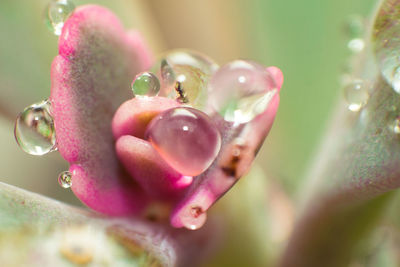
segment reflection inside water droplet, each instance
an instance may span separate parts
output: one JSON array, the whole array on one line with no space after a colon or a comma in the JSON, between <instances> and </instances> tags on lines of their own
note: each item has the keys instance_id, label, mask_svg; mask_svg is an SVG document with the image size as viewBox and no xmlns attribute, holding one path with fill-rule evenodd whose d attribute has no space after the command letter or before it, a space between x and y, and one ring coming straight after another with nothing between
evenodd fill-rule
<instances>
[{"instance_id":1,"label":"reflection inside water droplet","mask_svg":"<svg viewBox=\"0 0 400 267\"><path fill-rule=\"evenodd\" d=\"M72 173L68 171L63 171L65 172L60 173L58 177L58 183L59 183L61 187L66 188L70 188L72 185Z\"/></svg>"},{"instance_id":2,"label":"reflection inside water droplet","mask_svg":"<svg viewBox=\"0 0 400 267\"><path fill-rule=\"evenodd\" d=\"M56 149L56 137L53 119L50 113L50 102L46 100L27 107L17 118L14 131L15 137L18 144L24 152L34 155L43 155Z\"/></svg>"}]
</instances>

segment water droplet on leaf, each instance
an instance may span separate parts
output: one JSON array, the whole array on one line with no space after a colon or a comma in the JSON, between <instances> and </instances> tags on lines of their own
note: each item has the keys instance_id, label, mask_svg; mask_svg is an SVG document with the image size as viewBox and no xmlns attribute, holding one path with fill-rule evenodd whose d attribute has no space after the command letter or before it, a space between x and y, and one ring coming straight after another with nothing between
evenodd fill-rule
<instances>
[{"instance_id":1,"label":"water droplet on leaf","mask_svg":"<svg viewBox=\"0 0 400 267\"><path fill-rule=\"evenodd\" d=\"M204 108L207 100L207 84L210 77L217 69L218 65L209 58L197 52L182 50L176 50L167 53L156 63L152 69L160 78L161 83L161 87L160 95L179 100L181 102L201 110Z\"/></svg>"},{"instance_id":2,"label":"water droplet on leaf","mask_svg":"<svg viewBox=\"0 0 400 267\"><path fill-rule=\"evenodd\" d=\"M58 177L58 183L59 183L61 187L66 188L70 188L72 185L72 173L68 171L63 171L65 172L61 172Z\"/></svg>"},{"instance_id":3,"label":"water droplet on leaf","mask_svg":"<svg viewBox=\"0 0 400 267\"><path fill-rule=\"evenodd\" d=\"M160 89L160 83L158 79L153 73L149 72L143 72L139 74L135 77L135 78L131 85L134 95L149 96L155 96L159 93Z\"/></svg>"},{"instance_id":4,"label":"water droplet on leaf","mask_svg":"<svg viewBox=\"0 0 400 267\"><path fill-rule=\"evenodd\" d=\"M221 114L225 120L239 124L247 123L266 110L270 101L277 91L276 87L276 83L272 75L267 71L265 67L253 61L241 60L236 60L221 67L213 76L210 81L208 90L209 92L208 106L209 104L208 112L217 112Z\"/></svg>"},{"instance_id":5,"label":"water droplet on leaf","mask_svg":"<svg viewBox=\"0 0 400 267\"><path fill-rule=\"evenodd\" d=\"M20 113L16 120L14 132L16 140L21 149L32 155L43 155L56 149L56 139L53 119L50 113L50 102L46 100L32 105L24 109L23 113Z\"/></svg>"},{"instance_id":6,"label":"water droplet on leaf","mask_svg":"<svg viewBox=\"0 0 400 267\"><path fill-rule=\"evenodd\" d=\"M221 147L221 139L220 134L209 117L204 113L198 110L191 108L180 107L168 110L155 117L151 122L146 132L146 136L162 157L167 163L183 175L192 176L197 176L206 170L212 163L216 157Z\"/></svg>"},{"instance_id":7,"label":"water droplet on leaf","mask_svg":"<svg viewBox=\"0 0 400 267\"><path fill-rule=\"evenodd\" d=\"M45 20L46 24L50 31L56 35L60 35L65 22L68 18L73 12L75 8L75 6L71 1L67 0L54 0L49 3L49 4L46 9L45 14Z\"/></svg>"},{"instance_id":8,"label":"water droplet on leaf","mask_svg":"<svg viewBox=\"0 0 400 267\"><path fill-rule=\"evenodd\" d=\"M367 86L365 82L361 80L355 80L344 87L344 93L345 99L348 105L349 110L356 112L366 105L369 99L369 94Z\"/></svg>"}]
</instances>

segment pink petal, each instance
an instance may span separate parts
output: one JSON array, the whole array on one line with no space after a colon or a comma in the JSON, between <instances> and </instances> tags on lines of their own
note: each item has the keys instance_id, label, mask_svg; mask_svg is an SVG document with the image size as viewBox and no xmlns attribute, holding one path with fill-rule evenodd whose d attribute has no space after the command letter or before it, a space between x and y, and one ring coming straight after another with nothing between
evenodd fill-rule
<instances>
[{"instance_id":1,"label":"pink petal","mask_svg":"<svg viewBox=\"0 0 400 267\"><path fill-rule=\"evenodd\" d=\"M51 94L52 109L57 135L58 148L62 156L71 164L70 169L73 173L72 189L78 198L92 209L107 214L117 215L140 212L146 205L147 200L139 188L122 169L115 154L114 143L111 128L111 122L114 112L123 101L131 97L131 92L129 86L132 79L137 73L148 67L150 58L139 35L127 35L118 19L107 9L92 5L79 7L65 23L59 42L59 54L53 62L51 74L52 83Z\"/></svg>"},{"instance_id":2,"label":"pink petal","mask_svg":"<svg viewBox=\"0 0 400 267\"><path fill-rule=\"evenodd\" d=\"M283 72L280 69L280 68L273 66L271 66L267 68L267 72L268 71L274 76L276 83L277 89L280 90L283 84L284 80Z\"/></svg>"}]
</instances>

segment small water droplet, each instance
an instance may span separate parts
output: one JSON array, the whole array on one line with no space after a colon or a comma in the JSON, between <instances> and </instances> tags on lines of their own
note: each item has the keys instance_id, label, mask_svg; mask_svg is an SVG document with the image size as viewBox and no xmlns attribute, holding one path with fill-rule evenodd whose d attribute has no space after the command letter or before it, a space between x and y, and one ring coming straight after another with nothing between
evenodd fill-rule
<instances>
[{"instance_id":1,"label":"small water droplet","mask_svg":"<svg viewBox=\"0 0 400 267\"><path fill-rule=\"evenodd\" d=\"M17 118L15 124L14 132L16 140L21 149L32 155L43 155L49 152L56 150L56 139L53 119L50 113L50 102L46 100L35 104L34 104L24 109L24 110Z\"/></svg>"},{"instance_id":2,"label":"small water droplet","mask_svg":"<svg viewBox=\"0 0 400 267\"><path fill-rule=\"evenodd\" d=\"M159 93L160 89L160 83L157 77L153 73L149 72L142 72L137 75L131 85L134 95L147 96L155 96Z\"/></svg>"},{"instance_id":3,"label":"small water droplet","mask_svg":"<svg viewBox=\"0 0 400 267\"><path fill-rule=\"evenodd\" d=\"M356 39L351 39L348 43L348 45L347 45L351 52L352 51L354 53L358 53L364 50L365 45L365 41L361 38L354 38Z\"/></svg>"},{"instance_id":4,"label":"small water droplet","mask_svg":"<svg viewBox=\"0 0 400 267\"><path fill-rule=\"evenodd\" d=\"M355 80L344 87L344 93L345 99L348 104L348 107L350 111L356 112L366 105L369 99L369 94L367 86L365 82L361 80Z\"/></svg>"},{"instance_id":5,"label":"small water droplet","mask_svg":"<svg viewBox=\"0 0 400 267\"><path fill-rule=\"evenodd\" d=\"M196 230L202 227L206 221L207 219L207 215L200 206L188 206L188 214L182 218L182 222L185 228L192 230Z\"/></svg>"},{"instance_id":6,"label":"small water droplet","mask_svg":"<svg viewBox=\"0 0 400 267\"><path fill-rule=\"evenodd\" d=\"M209 113L215 111L221 114L225 120L239 124L247 123L263 112L267 108L270 101L277 91L276 86L276 82L271 74L267 71L265 67L255 62L246 60L236 60L221 67L213 76L210 81L208 89L209 93L208 108Z\"/></svg>"},{"instance_id":7,"label":"small water droplet","mask_svg":"<svg viewBox=\"0 0 400 267\"><path fill-rule=\"evenodd\" d=\"M54 0L49 3L49 4L46 9L45 14L45 22L50 31L56 35L60 35L65 22L68 18L73 12L75 8L75 5L69 0Z\"/></svg>"},{"instance_id":8,"label":"small water droplet","mask_svg":"<svg viewBox=\"0 0 400 267\"><path fill-rule=\"evenodd\" d=\"M398 136L400 133L400 117L397 117L393 122L390 127L392 129L393 133L397 134Z\"/></svg>"},{"instance_id":9,"label":"small water droplet","mask_svg":"<svg viewBox=\"0 0 400 267\"><path fill-rule=\"evenodd\" d=\"M66 188L70 188L72 185L72 173L68 171L63 171L65 172L61 172L58 177L58 183L59 183L61 187Z\"/></svg>"}]
</instances>

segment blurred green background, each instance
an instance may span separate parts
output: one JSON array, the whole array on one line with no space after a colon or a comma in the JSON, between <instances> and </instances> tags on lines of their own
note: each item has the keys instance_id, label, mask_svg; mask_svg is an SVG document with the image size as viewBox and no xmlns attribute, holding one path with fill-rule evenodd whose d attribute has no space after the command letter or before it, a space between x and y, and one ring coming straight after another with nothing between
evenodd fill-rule
<instances>
[{"instance_id":1,"label":"blurred green background","mask_svg":"<svg viewBox=\"0 0 400 267\"><path fill-rule=\"evenodd\" d=\"M357 14L369 17L377 0L339 0L331 1L309 0L302 1L260 0L241 1L237 0L219 0L188 1L178 0L160 1L118 0L110 1L102 0L84 1L74 0L75 5L94 3L107 6L121 18L127 28L135 28L140 30L155 53L174 48L193 48L209 55L222 64L235 58L250 58L266 64L279 66L284 71L285 81L281 95L281 105L272 131L258 158L259 165L283 184L285 190L293 195L300 186L327 122L336 99L341 96L339 76L349 54L346 45L347 40L343 30L343 24L350 15ZM48 97L50 84L50 64L57 52L57 38L48 31L43 22L43 13L48 0L1 0L0 5L0 143L2 150L0 157L0 180L24 188L63 200L76 202L69 191L61 189L57 184L57 174L68 167L56 153L38 158L26 154L19 150L13 138L13 120L24 107Z\"/></svg>"}]
</instances>

